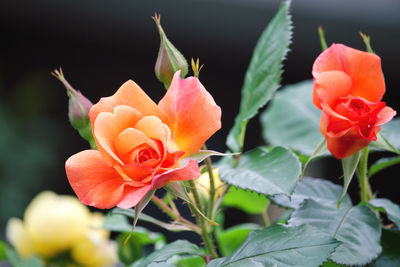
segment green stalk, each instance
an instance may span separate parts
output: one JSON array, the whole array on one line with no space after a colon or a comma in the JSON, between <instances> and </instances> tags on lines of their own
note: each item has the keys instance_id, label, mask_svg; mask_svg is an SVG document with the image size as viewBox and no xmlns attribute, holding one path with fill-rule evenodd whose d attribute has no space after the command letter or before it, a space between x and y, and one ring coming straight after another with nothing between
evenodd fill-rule
<instances>
[{"instance_id":1,"label":"green stalk","mask_svg":"<svg viewBox=\"0 0 400 267\"><path fill-rule=\"evenodd\" d=\"M160 199L158 197L154 196L153 196L151 200L157 206L163 211L170 217L174 220L177 221L178 221L188 226L189 228L198 233L200 232L198 226L187 220L179 214L177 214Z\"/></svg>"},{"instance_id":2,"label":"green stalk","mask_svg":"<svg viewBox=\"0 0 400 267\"><path fill-rule=\"evenodd\" d=\"M214 207L215 193L216 193L214 179L212 163L210 157L208 157L204 160L206 165L207 171L209 175L209 180L210 184L209 191L209 196L207 212L207 216L212 220L213 220L212 216L213 212L212 212ZM205 144L204 144L202 148L203 150L207 150L207 148Z\"/></svg>"},{"instance_id":3,"label":"green stalk","mask_svg":"<svg viewBox=\"0 0 400 267\"><path fill-rule=\"evenodd\" d=\"M360 189L360 197L362 202L367 202L372 199L373 199L373 196L371 188L369 183L369 179L367 174L368 160L368 146L362 150L362 153L360 161L357 167L357 175L359 183Z\"/></svg>"},{"instance_id":4,"label":"green stalk","mask_svg":"<svg viewBox=\"0 0 400 267\"><path fill-rule=\"evenodd\" d=\"M194 213L199 226L201 230L201 236L205 244L205 246L209 254L214 258L218 258L218 256L209 231L208 231L206 223L205 218L200 215L197 210L196 207L192 207L192 203L188 203L191 208L192 212ZM194 202L200 212L204 212L203 211L198 191L193 180L189 180L188 182L191 188L191 191L194 198Z\"/></svg>"}]
</instances>

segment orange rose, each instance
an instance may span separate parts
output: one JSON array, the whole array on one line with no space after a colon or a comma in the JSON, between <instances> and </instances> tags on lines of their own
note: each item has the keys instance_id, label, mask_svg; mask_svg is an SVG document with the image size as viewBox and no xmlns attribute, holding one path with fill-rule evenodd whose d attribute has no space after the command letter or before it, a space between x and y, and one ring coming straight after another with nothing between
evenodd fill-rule
<instances>
[{"instance_id":1,"label":"orange rose","mask_svg":"<svg viewBox=\"0 0 400 267\"><path fill-rule=\"evenodd\" d=\"M314 79L313 102L322 112L320 127L320 131L325 137L327 141L327 146L332 155L339 159L347 157L357 152L365 147L372 141L377 139L376 135L380 130L380 126L388 122L395 116L396 112L392 109L386 106L385 102L380 102L385 92L385 84L383 74L381 68L381 59L376 55L351 48L341 44L334 44L329 48L321 53L314 63L312 72Z\"/></svg>"},{"instance_id":2,"label":"orange rose","mask_svg":"<svg viewBox=\"0 0 400 267\"><path fill-rule=\"evenodd\" d=\"M130 208L136 205L145 195L149 191L163 186L172 181L179 181L199 178L200 174L197 162L192 160L181 161L181 159L199 150L203 143L221 127L221 110L197 78L191 77L184 79L180 79L180 72L176 72L169 89L158 105L151 100L135 82L129 81L123 84L113 96L104 98L92 107L89 114L95 139L99 150L85 150L70 157L66 163L66 173L71 186L82 203L104 209L116 206L123 208Z\"/></svg>"}]
</instances>

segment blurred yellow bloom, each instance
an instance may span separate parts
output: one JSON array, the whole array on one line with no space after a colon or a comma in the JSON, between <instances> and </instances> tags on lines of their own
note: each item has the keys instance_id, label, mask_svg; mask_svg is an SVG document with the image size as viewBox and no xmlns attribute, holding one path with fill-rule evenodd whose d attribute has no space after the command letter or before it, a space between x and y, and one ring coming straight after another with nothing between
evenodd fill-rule
<instances>
[{"instance_id":1,"label":"blurred yellow bloom","mask_svg":"<svg viewBox=\"0 0 400 267\"><path fill-rule=\"evenodd\" d=\"M202 197L209 199L209 194L210 182L209 173L205 172L196 180L195 181L198 187L199 192ZM213 172L212 170L214 180L214 184L216 192L215 195L216 198L221 195L223 194L224 190L225 187L223 182L221 181L219 177L219 173L218 169L214 168L213 167Z\"/></svg>"},{"instance_id":2,"label":"blurred yellow bloom","mask_svg":"<svg viewBox=\"0 0 400 267\"><path fill-rule=\"evenodd\" d=\"M58 195L49 191L44 191L35 197L26 209L24 216L24 221L16 218L12 218L8 221L6 232L8 241L14 246L21 257L25 258L35 254L39 255L44 260L57 256L59 254L71 251L73 256L77 247L80 252L80 257L72 257L77 263L84 266L111 266L117 261L116 249L109 240L109 232L101 228L105 217L100 213L91 213L87 207L80 203L78 199L72 196Z\"/></svg>"}]
</instances>

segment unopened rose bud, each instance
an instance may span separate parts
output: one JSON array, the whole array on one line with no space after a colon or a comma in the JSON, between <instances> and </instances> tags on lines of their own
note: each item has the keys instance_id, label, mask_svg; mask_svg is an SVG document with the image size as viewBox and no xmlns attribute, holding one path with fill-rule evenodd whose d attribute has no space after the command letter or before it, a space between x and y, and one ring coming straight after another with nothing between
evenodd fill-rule
<instances>
[{"instance_id":1,"label":"unopened rose bud","mask_svg":"<svg viewBox=\"0 0 400 267\"><path fill-rule=\"evenodd\" d=\"M167 90L176 71L181 70L181 78L184 78L188 72L188 64L185 58L175 47L168 39L163 30L160 23L160 16L156 14L153 18L155 22L159 32L160 36L160 47L157 59L155 66L155 73L157 77L164 85Z\"/></svg>"},{"instance_id":2,"label":"unopened rose bud","mask_svg":"<svg viewBox=\"0 0 400 267\"><path fill-rule=\"evenodd\" d=\"M93 106L92 102L82 95L82 93L74 89L68 82L65 78L63 74L61 67L60 70L56 70L51 74L61 81L67 90L67 94L69 98L68 110L68 114L69 120L74 129L76 129L83 138L89 142L92 147L96 147L92 132L91 124L89 117L89 109Z\"/></svg>"}]
</instances>

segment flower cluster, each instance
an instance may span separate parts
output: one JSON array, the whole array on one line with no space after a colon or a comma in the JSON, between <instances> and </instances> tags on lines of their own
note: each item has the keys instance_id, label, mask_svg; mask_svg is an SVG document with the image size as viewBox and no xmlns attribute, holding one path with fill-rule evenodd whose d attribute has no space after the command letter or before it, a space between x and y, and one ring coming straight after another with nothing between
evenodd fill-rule
<instances>
[{"instance_id":1,"label":"flower cluster","mask_svg":"<svg viewBox=\"0 0 400 267\"><path fill-rule=\"evenodd\" d=\"M49 262L56 261L58 256L69 254L70 260L74 263L80 266L111 266L117 262L116 244L109 240L109 232L102 229L104 217L101 213L91 213L88 208L80 203L75 197L63 195L58 195L49 191L44 191L35 197L26 209L23 220L16 218L11 218L8 222L6 231L8 240L16 249L18 253L23 259L37 254L43 260Z\"/></svg>"},{"instance_id":2,"label":"flower cluster","mask_svg":"<svg viewBox=\"0 0 400 267\"><path fill-rule=\"evenodd\" d=\"M313 102L322 112L320 127L320 131L325 137L327 141L327 146L332 155L339 159L347 157L357 152L365 147L372 141L377 140L377 134L380 130L380 126L388 122L395 116L396 112L385 104L381 100L385 92L385 84L383 74L381 68L381 61L379 57L373 54L353 49L341 44L334 44L329 48L320 54L314 63L312 72L314 79Z\"/></svg>"}]
</instances>

